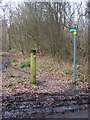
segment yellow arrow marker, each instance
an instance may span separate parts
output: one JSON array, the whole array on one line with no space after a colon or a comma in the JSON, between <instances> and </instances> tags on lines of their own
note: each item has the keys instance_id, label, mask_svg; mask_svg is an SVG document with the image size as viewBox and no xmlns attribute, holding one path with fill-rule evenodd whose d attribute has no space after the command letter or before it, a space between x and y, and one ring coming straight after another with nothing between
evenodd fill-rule
<instances>
[{"instance_id":1,"label":"yellow arrow marker","mask_svg":"<svg viewBox=\"0 0 90 120\"><path fill-rule=\"evenodd\" d=\"M78 33L76 32L75 30L74 35Z\"/></svg>"},{"instance_id":2,"label":"yellow arrow marker","mask_svg":"<svg viewBox=\"0 0 90 120\"><path fill-rule=\"evenodd\" d=\"M36 55L32 56L35 57L36 57Z\"/></svg>"}]
</instances>

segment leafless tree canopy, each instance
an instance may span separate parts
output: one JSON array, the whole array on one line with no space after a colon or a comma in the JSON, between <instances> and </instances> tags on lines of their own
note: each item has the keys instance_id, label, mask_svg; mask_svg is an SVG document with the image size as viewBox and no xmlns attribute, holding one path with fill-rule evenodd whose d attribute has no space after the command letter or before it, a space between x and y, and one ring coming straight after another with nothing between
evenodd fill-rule
<instances>
[{"instance_id":1,"label":"leafless tree canopy","mask_svg":"<svg viewBox=\"0 0 90 120\"><path fill-rule=\"evenodd\" d=\"M70 27L74 27L76 23L77 29L77 33L78 31L77 38L77 46L78 52L77 50L78 58L84 55L84 58L87 54L87 17L85 5L84 7L81 1L81 3L74 3L72 4L68 2L52 2L54 3L46 2L29 2L27 1L22 4L18 4L18 6L16 6L13 4L7 3L9 4L2 8L4 13L4 15L3 20L6 25L8 33L9 39L9 49L17 49L23 52L30 52L32 48L33 49L37 49L37 52L41 52L42 51L47 54L49 54L55 57L58 57L58 59L63 58L70 57L72 60L73 56L73 34L68 32ZM88 2L88 6L90 6L89 4Z\"/></svg>"}]
</instances>

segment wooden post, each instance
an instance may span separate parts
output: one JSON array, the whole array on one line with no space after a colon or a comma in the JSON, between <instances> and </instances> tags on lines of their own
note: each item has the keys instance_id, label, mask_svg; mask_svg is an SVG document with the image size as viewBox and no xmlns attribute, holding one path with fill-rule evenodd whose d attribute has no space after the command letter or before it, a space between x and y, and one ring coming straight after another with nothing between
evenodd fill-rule
<instances>
[{"instance_id":1,"label":"wooden post","mask_svg":"<svg viewBox=\"0 0 90 120\"><path fill-rule=\"evenodd\" d=\"M30 69L31 67L30 72L30 82L31 84L35 84L36 82L36 50L31 50L31 60Z\"/></svg>"}]
</instances>

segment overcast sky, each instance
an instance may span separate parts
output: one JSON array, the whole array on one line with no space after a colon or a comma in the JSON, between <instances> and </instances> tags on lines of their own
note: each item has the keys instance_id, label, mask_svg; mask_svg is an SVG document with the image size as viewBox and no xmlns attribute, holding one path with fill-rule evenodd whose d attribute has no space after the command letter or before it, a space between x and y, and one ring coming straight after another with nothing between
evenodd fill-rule
<instances>
[{"instance_id":1,"label":"overcast sky","mask_svg":"<svg viewBox=\"0 0 90 120\"><path fill-rule=\"evenodd\" d=\"M17 3L25 0L2 0L3 5L4 4L9 2L13 2Z\"/></svg>"},{"instance_id":2,"label":"overcast sky","mask_svg":"<svg viewBox=\"0 0 90 120\"><path fill-rule=\"evenodd\" d=\"M15 2L17 5L18 2L27 1L25 0L2 0L3 3L11 2ZM46 2L51 1L61 1L59 0L27 0L29 1L42 2L48 1ZM78 2L82 1L85 2L87 0L60 0L63 1L67 1L74 2Z\"/></svg>"},{"instance_id":3,"label":"overcast sky","mask_svg":"<svg viewBox=\"0 0 90 120\"><path fill-rule=\"evenodd\" d=\"M4 5L10 2L11 3L15 3L17 6L17 4L25 1L38 2L50 2L50 1L54 2L58 2L63 1L63 2L66 1L73 3L73 2L78 3L80 3L82 1L82 2L85 8L86 1L87 1L89 0L2 0L2 3ZM3 15L1 8L0 10L0 16L2 16L2 13ZM1 0L0 0L0 1L1 1Z\"/></svg>"}]
</instances>

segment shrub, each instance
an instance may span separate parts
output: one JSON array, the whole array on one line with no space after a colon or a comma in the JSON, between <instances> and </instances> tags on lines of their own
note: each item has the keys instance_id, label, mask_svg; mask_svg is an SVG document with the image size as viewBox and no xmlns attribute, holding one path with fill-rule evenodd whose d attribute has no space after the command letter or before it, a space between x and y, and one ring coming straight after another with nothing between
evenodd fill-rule
<instances>
[{"instance_id":1,"label":"shrub","mask_svg":"<svg viewBox=\"0 0 90 120\"><path fill-rule=\"evenodd\" d=\"M22 60L19 64L19 65L21 68L25 67L30 66L30 59L26 59Z\"/></svg>"}]
</instances>

